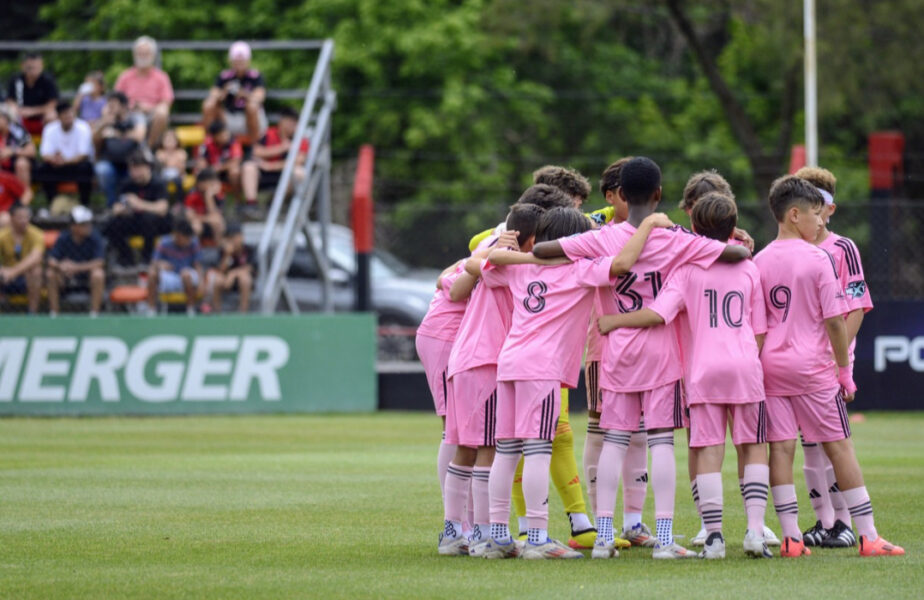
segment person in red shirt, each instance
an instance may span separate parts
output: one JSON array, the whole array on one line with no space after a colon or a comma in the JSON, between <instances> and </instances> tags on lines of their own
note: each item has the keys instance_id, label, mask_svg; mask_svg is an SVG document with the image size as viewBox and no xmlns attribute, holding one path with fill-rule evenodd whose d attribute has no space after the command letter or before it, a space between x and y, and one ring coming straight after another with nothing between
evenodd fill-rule
<instances>
[{"instance_id":1,"label":"person in red shirt","mask_svg":"<svg viewBox=\"0 0 924 600\"><path fill-rule=\"evenodd\" d=\"M239 142L234 139L223 121L212 121L207 130L208 135L199 149L196 168L197 172L207 167L211 167L218 175L220 179L234 187L240 186L241 180L241 163L243 156L243 150Z\"/></svg>"},{"instance_id":2,"label":"person in red shirt","mask_svg":"<svg viewBox=\"0 0 924 600\"><path fill-rule=\"evenodd\" d=\"M297 127L298 113L292 108L286 107L281 110L277 126L268 128L266 133L253 148L253 160L245 162L242 168L242 190L249 206L255 206L258 190L274 188L278 185L288 152ZM303 139L300 146L293 177L290 181L290 187L304 178L305 174L304 166L309 147L308 139Z\"/></svg>"},{"instance_id":3,"label":"person in red shirt","mask_svg":"<svg viewBox=\"0 0 924 600\"><path fill-rule=\"evenodd\" d=\"M20 202L26 188L19 179L12 174L0 170L0 228L6 227L10 222L10 210L14 204Z\"/></svg>"},{"instance_id":4,"label":"person in red shirt","mask_svg":"<svg viewBox=\"0 0 924 600\"><path fill-rule=\"evenodd\" d=\"M196 179L196 187L185 197L185 216L190 223L196 235L201 239L222 240L225 228L225 222L222 212L224 201L221 189L221 182L214 169L207 167L199 172Z\"/></svg>"},{"instance_id":5,"label":"person in red shirt","mask_svg":"<svg viewBox=\"0 0 924 600\"><path fill-rule=\"evenodd\" d=\"M27 131L17 123L6 106L0 109L0 170L15 174L16 178L23 184L23 191L20 200L24 205L30 205L33 195L31 188L31 178L32 162L36 154L36 149L31 137Z\"/></svg>"}]
</instances>

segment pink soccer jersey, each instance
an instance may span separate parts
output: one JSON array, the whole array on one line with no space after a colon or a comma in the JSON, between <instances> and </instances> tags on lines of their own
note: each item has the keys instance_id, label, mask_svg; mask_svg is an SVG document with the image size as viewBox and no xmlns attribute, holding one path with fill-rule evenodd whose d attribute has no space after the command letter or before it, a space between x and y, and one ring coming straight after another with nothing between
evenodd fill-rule
<instances>
[{"instance_id":1,"label":"pink soccer jersey","mask_svg":"<svg viewBox=\"0 0 924 600\"><path fill-rule=\"evenodd\" d=\"M766 307L768 330L761 356L764 372L765 389L768 396L791 396L808 394L838 387L836 365L823 320L847 313L847 305L835 268L834 260L828 252L800 239L774 240L753 259L759 270Z\"/></svg>"},{"instance_id":2,"label":"pink soccer jersey","mask_svg":"<svg viewBox=\"0 0 924 600\"><path fill-rule=\"evenodd\" d=\"M841 285L844 292L849 312L860 309L867 313L874 307L865 280L864 273L859 253L853 241L830 231L828 237L817 246L828 252L834 259ZM850 342L849 351L851 365L853 364L855 356L856 338Z\"/></svg>"},{"instance_id":3,"label":"pink soccer jersey","mask_svg":"<svg viewBox=\"0 0 924 600\"><path fill-rule=\"evenodd\" d=\"M484 285L483 276L473 290L458 330L457 336L450 355L448 368L449 378L461 371L485 365L495 365L510 326L513 311L511 295L508 289L500 287L492 287Z\"/></svg>"},{"instance_id":4,"label":"pink soccer jersey","mask_svg":"<svg viewBox=\"0 0 924 600\"><path fill-rule=\"evenodd\" d=\"M449 293L453 284L464 271L464 263L460 263L458 267L450 274L442 278L441 287L437 289L431 301L428 311L417 330L418 335L423 335L444 341L454 341L468 303L468 299L457 302L451 300Z\"/></svg>"},{"instance_id":5,"label":"pink soccer jersey","mask_svg":"<svg viewBox=\"0 0 924 600\"><path fill-rule=\"evenodd\" d=\"M686 342L684 380L689 404L706 403L737 404L764 400L763 376L755 334L766 334L766 316L758 269L750 260L735 264L717 263L706 269L690 265L679 268L649 307L670 323L680 314L687 315L681 333Z\"/></svg>"},{"instance_id":6,"label":"pink soccer jersey","mask_svg":"<svg viewBox=\"0 0 924 600\"><path fill-rule=\"evenodd\" d=\"M681 227L676 226L669 229L656 229L650 234L642 252L632 271L619 277L613 286L601 292L603 315L633 312L651 304L665 281L680 267L687 263L707 268L720 256L726 244L693 234ZM650 390L680 380L682 373L678 344L674 324L649 328L616 330L605 337L600 383L603 389L619 392L629 392ZM619 224L562 239L560 243L567 256L573 260L583 257L616 256L635 232L636 228L627 222Z\"/></svg>"},{"instance_id":7,"label":"pink soccer jersey","mask_svg":"<svg viewBox=\"0 0 924 600\"><path fill-rule=\"evenodd\" d=\"M608 288L598 288L594 294L594 301L587 333L587 340L585 356L586 363L594 362L598 362L602 359L604 342L604 338L599 332L597 325L597 319L604 314L602 306L601 294L608 293Z\"/></svg>"},{"instance_id":8,"label":"pink soccer jersey","mask_svg":"<svg viewBox=\"0 0 924 600\"><path fill-rule=\"evenodd\" d=\"M484 283L491 287L503 286L510 290L513 300L513 318L511 327L498 359L498 381L557 380L567 387L575 387L578 380L586 336L585 325L590 317L596 288L609 285L614 281L609 275L612 259L600 257L596 259L581 259L571 264L551 266L523 265L498 266L488 265L482 275Z\"/></svg>"}]
</instances>

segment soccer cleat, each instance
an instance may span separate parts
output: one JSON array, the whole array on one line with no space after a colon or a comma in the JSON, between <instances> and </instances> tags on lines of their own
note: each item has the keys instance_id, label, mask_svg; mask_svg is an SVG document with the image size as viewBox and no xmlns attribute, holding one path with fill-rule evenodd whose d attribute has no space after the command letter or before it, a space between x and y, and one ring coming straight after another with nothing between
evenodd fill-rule
<instances>
[{"instance_id":1,"label":"soccer cleat","mask_svg":"<svg viewBox=\"0 0 924 600\"><path fill-rule=\"evenodd\" d=\"M743 544L744 550L746 555L753 558L773 558L773 554L769 549L763 537L752 531L748 530L746 533Z\"/></svg>"},{"instance_id":2,"label":"soccer cleat","mask_svg":"<svg viewBox=\"0 0 924 600\"><path fill-rule=\"evenodd\" d=\"M487 559L496 559L517 558L522 553L522 543L516 540L512 540L506 543L499 542L493 538L490 538L483 543L481 548L479 548L480 556Z\"/></svg>"},{"instance_id":3,"label":"soccer cleat","mask_svg":"<svg viewBox=\"0 0 924 600\"><path fill-rule=\"evenodd\" d=\"M703 527L690 542L692 546L704 546L708 535L706 529Z\"/></svg>"},{"instance_id":4,"label":"soccer cleat","mask_svg":"<svg viewBox=\"0 0 924 600\"><path fill-rule=\"evenodd\" d=\"M522 558L527 560L544 559L572 559L583 558L583 554L575 550L571 549L557 540L547 539L545 543L540 545L535 545L527 542L522 553Z\"/></svg>"},{"instance_id":5,"label":"soccer cleat","mask_svg":"<svg viewBox=\"0 0 924 600\"><path fill-rule=\"evenodd\" d=\"M610 542L611 543L595 543L591 555L591 559L599 559L618 558L619 554L614 543Z\"/></svg>"},{"instance_id":6,"label":"soccer cleat","mask_svg":"<svg viewBox=\"0 0 924 600\"><path fill-rule=\"evenodd\" d=\"M829 531L824 528L819 519L813 527L803 532L803 541L805 545L809 547L818 546L823 546L829 535Z\"/></svg>"},{"instance_id":7,"label":"soccer cleat","mask_svg":"<svg viewBox=\"0 0 924 600\"><path fill-rule=\"evenodd\" d=\"M594 545L597 538L597 531L594 527L576 532L572 531L571 537L568 541L568 546L573 549L577 550L584 549L591 549Z\"/></svg>"},{"instance_id":8,"label":"soccer cleat","mask_svg":"<svg viewBox=\"0 0 924 600\"><path fill-rule=\"evenodd\" d=\"M677 559L698 558L696 553L673 542L667 546L656 545L653 551L652 556L653 559Z\"/></svg>"},{"instance_id":9,"label":"soccer cleat","mask_svg":"<svg viewBox=\"0 0 924 600\"><path fill-rule=\"evenodd\" d=\"M469 556L469 542L467 538L463 536L452 538L448 537L442 532L439 537L438 553L443 556Z\"/></svg>"},{"instance_id":10,"label":"soccer cleat","mask_svg":"<svg viewBox=\"0 0 924 600\"><path fill-rule=\"evenodd\" d=\"M811 551L807 548L802 540L797 540L791 537L784 537L781 545L780 554L781 557L788 557L792 558L811 555Z\"/></svg>"},{"instance_id":11,"label":"soccer cleat","mask_svg":"<svg viewBox=\"0 0 924 600\"><path fill-rule=\"evenodd\" d=\"M651 533L650 529L643 523L639 523L629 529L623 529L621 537L628 541L632 546L653 547L657 544L657 539ZM616 547L619 547L618 542Z\"/></svg>"},{"instance_id":12,"label":"soccer cleat","mask_svg":"<svg viewBox=\"0 0 924 600\"><path fill-rule=\"evenodd\" d=\"M901 556L906 553L903 548L892 544L887 541L881 536L871 542L866 536L861 536L859 543L859 552L860 556L868 557L873 556Z\"/></svg>"},{"instance_id":13,"label":"soccer cleat","mask_svg":"<svg viewBox=\"0 0 924 600\"><path fill-rule=\"evenodd\" d=\"M725 559L725 540L720 532L713 532L708 537L704 545L704 550L699 554L699 558L706 559Z\"/></svg>"},{"instance_id":14,"label":"soccer cleat","mask_svg":"<svg viewBox=\"0 0 924 600\"><path fill-rule=\"evenodd\" d=\"M840 520L836 520L834 525L831 529L826 531L826 537L820 546L831 548L835 548L850 547L856 545L857 541L854 533L850 526L844 523Z\"/></svg>"},{"instance_id":15,"label":"soccer cleat","mask_svg":"<svg viewBox=\"0 0 924 600\"><path fill-rule=\"evenodd\" d=\"M772 529L765 525L763 529L763 535L765 542L768 546L780 546L781 542Z\"/></svg>"}]
</instances>

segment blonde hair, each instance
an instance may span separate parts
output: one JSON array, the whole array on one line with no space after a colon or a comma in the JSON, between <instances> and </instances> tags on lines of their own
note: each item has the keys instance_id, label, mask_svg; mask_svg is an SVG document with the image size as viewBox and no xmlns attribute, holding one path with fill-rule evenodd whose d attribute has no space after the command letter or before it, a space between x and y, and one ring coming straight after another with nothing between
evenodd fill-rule
<instances>
[{"instance_id":1,"label":"blonde hair","mask_svg":"<svg viewBox=\"0 0 924 600\"><path fill-rule=\"evenodd\" d=\"M825 168L817 167L801 167L794 175L799 178L809 182L817 188L822 189L829 193L833 196L835 193L837 180L833 173Z\"/></svg>"}]
</instances>

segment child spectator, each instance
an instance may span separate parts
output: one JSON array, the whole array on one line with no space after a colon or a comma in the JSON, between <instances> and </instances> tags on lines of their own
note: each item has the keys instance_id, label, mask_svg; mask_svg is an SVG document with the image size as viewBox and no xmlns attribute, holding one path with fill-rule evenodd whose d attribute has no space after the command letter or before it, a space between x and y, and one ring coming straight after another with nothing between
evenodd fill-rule
<instances>
[{"instance_id":1,"label":"child spectator","mask_svg":"<svg viewBox=\"0 0 924 600\"><path fill-rule=\"evenodd\" d=\"M267 128L267 118L263 107L266 91L262 75L259 70L250 68L251 50L248 44L238 40L231 45L228 56L231 68L222 71L217 77L208 97L203 104L203 119L206 126L216 120L224 120L233 135L247 135L250 140L257 140Z\"/></svg>"},{"instance_id":2,"label":"child spectator","mask_svg":"<svg viewBox=\"0 0 924 600\"><path fill-rule=\"evenodd\" d=\"M224 122L215 120L211 123L207 130L208 135L198 151L197 166L197 172L209 166L218 173L220 180L238 188L240 182L241 164L243 153L240 143L233 138Z\"/></svg>"},{"instance_id":3,"label":"child spectator","mask_svg":"<svg viewBox=\"0 0 924 600\"><path fill-rule=\"evenodd\" d=\"M10 212L10 225L0 230L0 298L8 295L28 294L28 313L33 314L38 313L42 280L42 260L45 248L43 233L40 229L30 224L31 210L27 205L15 204Z\"/></svg>"},{"instance_id":4,"label":"child spectator","mask_svg":"<svg viewBox=\"0 0 924 600\"><path fill-rule=\"evenodd\" d=\"M97 316L101 308L105 283L104 262L105 244L100 234L93 228L93 213L84 206L76 206L72 209L70 227L61 233L49 253L46 276L50 314L56 316L60 309L60 297L63 292L82 290L89 290L91 296L89 312L91 317Z\"/></svg>"},{"instance_id":5,"label":"child spectator","mask_svg":"<svg viewBox=\"0 0 924 600\"><path fill-rule=\"evenodd\" d=\"M93 127L93 138L98 151L98 160L95 164L95 171L109 208L113 207L118 199L118 190L128 171L128 159L137 151L144 140L144 125L133 121L130 116L127 97L121 92L116 91L109 94L102 116Z\"/></svg>"},{"instance_id":6,"label":"child spectator","mask_svg":"<svg viewBox=\"0 0 924 600\"><path fill-rule=\"evenodd\" d=\"M160 146L155 155L157 160L161 167L161 176L168 184L172 182L176 189L176 197L182 197L184 190L184 178L186 171L188 156L187 151L180 146L180 142L175 130L169 129L163 135Z\"/></svg>"},{"instance_id":7,"label":"child spectator","mask_svg":"<svg viewBox=\"0 0 924 600\"><path fill-rule=\"evenodd\" d=\"M221 183L217 174L212 168L206 167L199 172L196 179L196 187L185 197L185 217L190 223L196 235L201 238L220 241L224 235L225 223L222 210L224 203Z\"/></svg>"},{"instance_id":8,"label":"child spectator","mask_svg":"<svg viewBox=\"0 0 924 600\"><path fill-rule=\"evenodd\" d=\"M202 272L200 246L188 221L181 219L174 224L172 235L163 237L154 253L148 278L148 314L155 312L159 293L185 292L186 297L187 313L190 317L195 315L195 304L199 284L202 280Z\"/></svg>"},{"instance_id":9,"label":"child spectator","mask_svg":"<svg viewBox=\"0 0 924 600\"><path fill-rule=\"evenodd\" d=\"M130 266L135 262L127 239L133 236L143 236L144 242L142 258L145 263L150 261L156 237L170 232L171 222L167 190L163 181L153 177L151 164L140 150L129 160L129 179L120 187L120 201L112 206L112 217L106 227L104 233L117 253L119 264L123 266Z\"/></svg>"},{"instance_id":10,"label":"child spectator","mask_svg":"<svg viewBox=\"0 0 924 600\"><path fill-rule=\"evenodd\" d=\"M7 102L16 115L21 119L24 127L30 134L35 135L41 134L43 126L56 118L55 109L59 94L57 86L52 76L45 72L41 55L35 52L26 54L21 66L22 71L9 81L7 95Z\"/></svg>"},{"instance_id":11,"label":"child spectator","mask_svg":"<svg viewBox=\"0 0 924 600\"><path fill-rule=\"evenodd\" d=\"M89 206L94 170L91 160L94 153L91 128L84 120L77 119L73 106L67 101L60 101L57 106L58 120L47 124L43 131L40 149L42 162L35 170L35 180L43 184L46 196L50 205L56 195L58 182L77 182L81 205Z\"/></svg>"},{"instance_id":12,"label":"child spectator","mask_svg":"<svg viewBox=\"0 0 924 600\"><path fill-rule=\"evenodd\" d=\"M103 111L107 101L104 74L100 71L93 71L87 75L84 81L79 88L77 94L74 99L73 104L77 110L78 117L82 119L92 126L97 121L102 117Z\"/></svg>"},{"instance_id":13,"label":"child spectator","mask_svg":"<svg viewBox=\"0 0 924 600\"><path fill-rule=\"evenodd\" d=\"M203 303L202 312L207 313L212 311L221 312L222 308L221 295L227 291L237 291L239 295L238 311L246 314L249 310L250 297L253 281L253 268L244 244L242 231L239 224L233 223L228 226L227 234L222 246L222 255L218 268L209 270L207 277L207 288L211 290L211 305Z\"/></svg>"},{"instance_id":14,"label":"child spectator","mask_svg":"<svg viewBox=\"0 0 924 600\"><path fill-rule=\"evenodd\" d=\"M31 189L31 178L32 160L36 154L36 150L30 135L23 127L16 123L15 113L5 106L0 112L0 169L14 174L23 185L24 190L21 197L21 202L26 205L30 204L33 196Z\"/></svg>"},{"instance_id":15,"label":"child spectator","mask_svg":"<svg viewBox=\"0 0 924 600\"><path fill-rule=\"evenodd\" d=\"M157 42L149 36L141 36L134 42L133 53L134 66L122 72L117 79L114 89L124 93L128 99L130 108L136 119L142 121L147 127L147 138L149 147L155 147L168 123L170 108L174 100L174 93L169 76L155 65L157 54Z\"/></svg>"}]
</instances>

